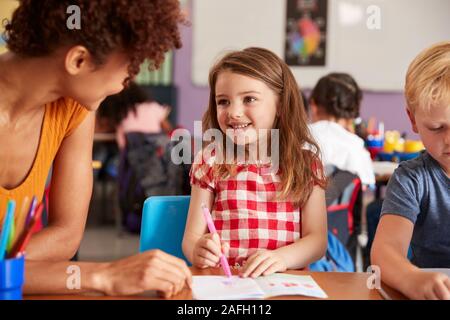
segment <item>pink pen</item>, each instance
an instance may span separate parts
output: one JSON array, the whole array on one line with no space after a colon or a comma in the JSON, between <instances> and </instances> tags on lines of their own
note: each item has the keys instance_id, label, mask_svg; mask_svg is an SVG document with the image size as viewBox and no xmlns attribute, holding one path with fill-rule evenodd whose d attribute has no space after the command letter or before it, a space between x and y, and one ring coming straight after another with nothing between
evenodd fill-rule
<instances>
[{"instance_id":1,"label":"pink pen","mask_svg":"<svg viewBox=\"0 0 450 320\"><path fill-rule=\"evenodd\" d=\"M206 222L208 226L209 231L213 234L217 232L210 213L209 209L202 203L202 208L204 217ZM229 278L233 277L232 276L229 264L224 254L222 253L220 257L221 265L224 271L225 275Z\"/></svg>"}]
</instances>

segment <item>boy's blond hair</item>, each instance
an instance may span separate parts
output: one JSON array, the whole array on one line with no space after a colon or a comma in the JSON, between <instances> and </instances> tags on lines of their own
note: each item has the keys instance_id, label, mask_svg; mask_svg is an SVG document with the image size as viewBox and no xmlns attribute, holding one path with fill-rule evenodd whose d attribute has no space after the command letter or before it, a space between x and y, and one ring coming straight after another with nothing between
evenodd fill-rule
<instances>
[{"instance_id":1,"label":"boy's blond hair","mask_svg":"<svg viewBox=\"0 0 450 320\"><path fill-rule=\"evenodd\" d=\"M413 113L419 108L428 110L432 107L438 105L450 105L450 40L445 42L437 43L421 52L412 62L409 67L406 75L405 94L408 109Z\"/></svg>"}]
</instances>

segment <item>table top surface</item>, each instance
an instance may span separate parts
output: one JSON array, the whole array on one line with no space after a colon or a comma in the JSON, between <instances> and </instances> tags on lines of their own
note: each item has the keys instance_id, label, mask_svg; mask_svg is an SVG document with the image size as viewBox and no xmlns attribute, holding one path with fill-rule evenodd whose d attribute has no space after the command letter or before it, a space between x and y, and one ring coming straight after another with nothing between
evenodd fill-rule
<instances>
[{"instance_id":1,"label":"table top surface","mask_svg":"<svg viewBox=\"0 0 450 320\"><path fill-rule=\"evenodd\" d=\"M285 273L297 275L310 275L326 293L329 300L384 300L383 296L378 289L369 289L367 282L370 275L366 273L321 272L315 272L294 270L290 270ZM99 300L136 300L159 299L155 292L150 292L145 294L136 296L125 296L119 297L96 295L25 295L23 299L30 300L37 300L41 299L50 300ZM222 275L222 270L219 268L199 269L191 266L192 275ZM192 292L186 288L177 295L171 298L171 300L192 300ZM316 298L301 296L277 296L269 299L298 300L315 300ZM392 299L405 299L401 294L387 287L383 286L384 292L387 292Z\"/></svg>"},{"instance_id":2,"label":"table top surface","mask_svg":"<svg viewBox=\"0 0 450 320\"><path fill-rule=\"evenodd\" d=\"M392 175L399 164L394 162L380 161L373 161L373 167L377 183L378 182L387 182Z\"/></svg>"},{"instance_id":3,"label":"table top surface","mask_svg":"<svg viewBox=\"0 0 450 320\"><path fill-rule=\"evenodd\" d=\"M116 134L114 133L95 133L94 136L94 142L116 142Z\"/></svg>"}]
</instances>

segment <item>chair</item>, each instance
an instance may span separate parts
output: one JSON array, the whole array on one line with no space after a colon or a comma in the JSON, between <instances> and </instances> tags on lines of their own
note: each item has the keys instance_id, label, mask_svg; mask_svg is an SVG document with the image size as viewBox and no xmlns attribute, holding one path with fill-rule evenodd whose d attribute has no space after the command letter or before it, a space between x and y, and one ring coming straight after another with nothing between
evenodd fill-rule
<instances>
[{"instance_id":1,"label":"chair","mask_svg":"<svg viewBox=\"0 0 450 320\"><path fill-rule=\"evenodd\" d=\"M153 196L146 199L144 203L141 224L140 247L140 252L153 249L159 249L167 253L183 259L190 265L189 261L187 260L182 251L182 243L190 200L190 196Z\"/></svg>"},{"instance_id":2,"label":"chair","mask_svg":"<svg viewBox=\"0 0 450 320\"><path fill-rule=\"evenodd\" d=\"M360 219L359 215L360 213L358 206L356 205L361 189L361 180L355 175L350 173L350 172L337 169L330 177L330 185L326 191L327 208L328 216L328 229L346 246L349 238L353 233L359 227Z\"/></svg>"},{"instance_id":3,"label":"chair","mask_svg":"<svg viewBox=\"0 0 450 320\"><path fill-rule=\"evenodd\" d=\"M189 195L186 189L186 185L189 180L189 170L188 166L174 163L171 158L172 151L176 144L165 133L159 133L128 132L126 135L126 147L121 153L120 157L119 176L119 200L122 216L122 222L128 231L138 233L141 228L141 214L143 210L143 203L148 197L157 196Z\"/></svg>"},{"instance_id":4,"label":"chair","mask_svg":"<svg viewBox=\"0 0 450 320\"><path fill-rule=\"evenodd\" d=\"M336 169L329 175L331 185L327 188L326 193L328 220L328 228L349 251L356 264L358 270L361 270L363 263L361 255L361 249L358 240L359 233L361 232L361 216L362 198L361 181L357 176L347 171Z\"/></svg>"}]
</instances>

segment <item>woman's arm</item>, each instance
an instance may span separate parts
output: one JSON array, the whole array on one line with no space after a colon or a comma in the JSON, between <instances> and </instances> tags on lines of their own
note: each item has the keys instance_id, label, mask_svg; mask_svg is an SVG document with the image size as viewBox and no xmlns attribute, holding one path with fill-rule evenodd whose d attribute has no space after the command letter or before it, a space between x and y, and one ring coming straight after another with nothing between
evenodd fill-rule
<instances>
[{"instance_id":1,"label":"woman's arm","mask_svg":"<svg viewBox=\"0 0 450 320\"><path fill-rule=\"evenodd\" d=\"M92 190L93 177L92 158L93 139L95 120L95 113L88 113L86 118L72 134L64 139L55 158L53 165L49 206L48 226L32 237L26 251L26 258L32 260L68 260L73 257L78 249L84 231Z\"/></svg>"},{"instance_id":2,"label":"woman's arm","mask_svg":"<svg viewBox=\"0 0 450 320\"><path fill-rule=\"evenodd\" d=\"M157 290L163 293L165 297L169 297L181 291L186 283L189 288L192 283L191 273L184 261L158 250L152 250L113 262L103 263L75 262L65 261L59 262L37 261L26 260L24 294L66 294L103 293L109 295L128 295L139 294L148 290Z\"/></svg>"},{"instance_id":3,"label":"woman's arm","mask_svg":"<svg viewBox=\"0 0 450 320\"><path fill-rule=\"evenodd\" d=\"M273 250L265 250L259 251L249 257L241 273L245 278L246 276L256 277L286 270L287 269L299 269L305 267L324 256L327 248L327 215L324 190L318 186L315 186L308 200L302 210L302 215L301 219L302 227L302 237L292 244Z\"/></svg>"},{"instance_id":4,"label":"woman's arm","mask_svg":"<svg viewBox=\"0 0 450 320\"><path fill-rule=\"evenodd\" d=\"M191 192L191 196L189 209L183 241L182 246L183 252L187 259L192 263L194 259L194 249L198 241L207 232L207 225L202 215L202 211L201 204L203 203L211 210L213 204L214 198L214 194L209 191L193 185Z\"/></svg>"}]
</instances>

